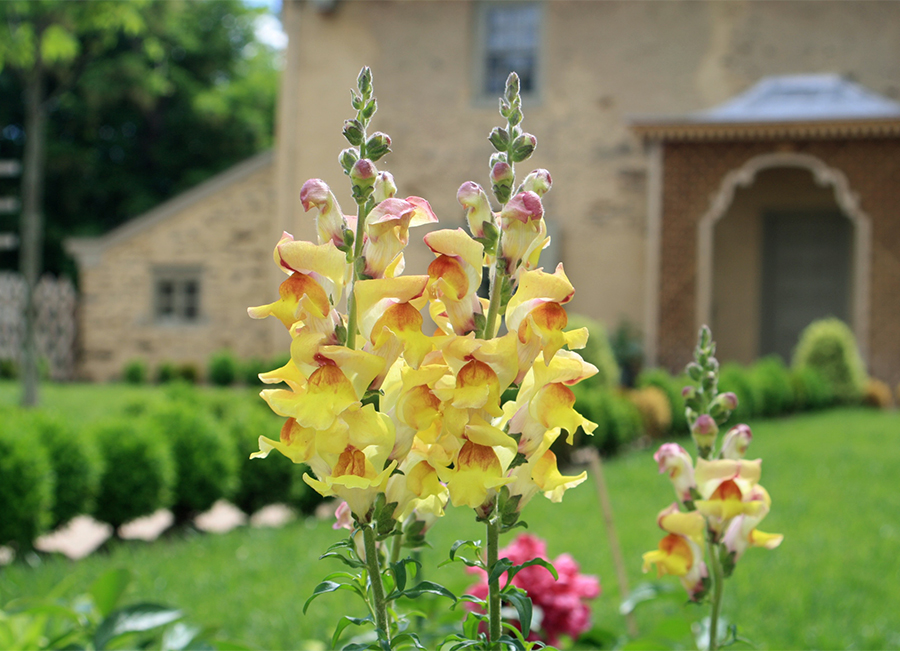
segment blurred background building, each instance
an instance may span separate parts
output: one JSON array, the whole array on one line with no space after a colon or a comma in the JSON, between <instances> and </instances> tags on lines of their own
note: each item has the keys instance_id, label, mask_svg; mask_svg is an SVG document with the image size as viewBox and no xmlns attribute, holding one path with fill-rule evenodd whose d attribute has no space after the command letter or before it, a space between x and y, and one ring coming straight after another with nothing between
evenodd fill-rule
<instances>
[{"instance_id":1,"label":"blurred background building","mask_svg":"<svg viewBox=\"0 0 900 651\"><path fill-rule=\"evenodd\" d=\"M628 320L642 331L646 363L677 369L688 360L700 323L712 324L721 358L747 362L767 353L788 357L801 329L815 318L837 315L852 326L872 375L895 384L900 380L900 75L900 4L833 2L698 2L338 0L284 0L281 19L288 37L273 152L256 156L99 238L69 241L80 268L81 375L94 379L114 378L131 358L191 361L203 365L213 351L228 347L239 357L268 356L284 347L281 324L250 323L244 308L275 300L280 273L271 262L271 249L284 229L303 239L315 239L313 218L298 203L299 188L308 177L324 178L349 212L353 204L336 156L345 145L340 125L351 114L348 91L363 64L372 68L380 108L373 127L391 135L393 152L378 165L394 173L400 196L421 195L430 201L444 228L465 224L455 190L468 179L488 186L488 133L499 121L497 98L510 69L522 78L526 130L537 135L540 145L521 173L543 166L553 173L554 187L544 200L552 241L543 258L545 268L562 261L577 291L570 309L603 320L611 327ZM412 241L407 272L422 273L431 255Z\"/></svg>"}]
</instances>

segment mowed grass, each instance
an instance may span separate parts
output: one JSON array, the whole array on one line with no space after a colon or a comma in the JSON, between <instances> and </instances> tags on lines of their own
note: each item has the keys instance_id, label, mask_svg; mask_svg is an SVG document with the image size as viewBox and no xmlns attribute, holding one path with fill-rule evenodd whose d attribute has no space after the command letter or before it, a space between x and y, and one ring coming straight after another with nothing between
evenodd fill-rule
<instances>
[{"instance_id":1,"label":"mowed grass","mask_svg":"<svg viewBox=\"0 0 900 651\"><path fill-rule=\"evenodd\" d=\"M785 534L785 542L776 550L749 549L726 586L723 611L726 619L739 625L741 634L763 649L804 648L900 649L900 492L896 489L900 467L900 413L844 409L752 423L754 438L747 457L764 459L762 480L773 499L772 510L760 528ZM163 602L184 608L193 622L221 627L221 635L259 649L314 649L329 637L339 616L365 614L346 592L326 595L314 602L305 616L299 611L323 575L343 568L333 561L317 561L318 556L344 533L331 530L331 521L305 520L275 530L242 528L223 535L191 535L148 543L132 542L114 545L108 553L75 562L59 557L45 557L34 567L21 563L0 569L0 603L14 597L41 594L69 575L78 587L85 587L106 568L126 566L136 575L130 598ZM593 604L595 625L621 636L626 629L617 607L621 599L597 496L590 480L567 493L561 505L537 498L524 511L530 532L547 540L551 557L568 552L581 564L583 572L600 575L604 592ZM631 587L654 577L641 574L641 554L655 547L661 535L655 515L675 499L668 478L658 475L651 448L606 461L604 470ZM451 509L430 535L433 548L422 554L427 577L460 592L472 581L459 564L435 569L455 539L484 539L483 529L462 509ZM87 418L111 409L122 399L136 399L155 390L126 387L47 387L43 396L48 409L60 409L75 418ZM664 599L638 608L635 616L642 635L655 635L661 621L679 644L690 645L686 626L708 614L707 608ZM16 402L15 392L9 384L0 385L0 404ZM661 581L681 589L676 579L665 577Z\"/></svg>"}]
</instances>

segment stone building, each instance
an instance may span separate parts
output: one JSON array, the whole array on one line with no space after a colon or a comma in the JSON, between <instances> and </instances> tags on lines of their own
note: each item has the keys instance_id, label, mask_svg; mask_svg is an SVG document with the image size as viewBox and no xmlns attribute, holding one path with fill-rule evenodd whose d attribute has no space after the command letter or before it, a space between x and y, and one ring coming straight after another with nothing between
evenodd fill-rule
<instances>
[{"instance_id":1,"label":"stone building","mask_svg":"<svg viewBox=\"0 0 900 651\"><path fill-rule=\"evenodd\" d=\"M312 220L299 207L298 190L307 177L323 177L348 209L353 204L336 155L345 146L340 125L351 113L348 90L363 64L372 67L379 107L374 127L391 135L393 152L378 165L393 172L402 195L425 195L446 228L464 224L455 190L467 179L488 185L489 130L500 122L495 102L509 68L523 78L525 129L539 137L538 149L526 166L550 169L555 183L544 204L554 242L544 262L563 261L577 292L570 309L602 319L612 328L624 319L642 328L648 360L677 369L689 354L698 324L711 322L723 357L747 361L767 352L788 353L796 323L821 308L844 315L857 334L874 376L900 382L900 221L896 194L900 185L900 67L900 3L807 2L662 2L574 1L283 0L283 24L289 36L279 106L277 145L270 162L228 173L95 242L72 244L81 266L83 374L98 379L114 377L129 358L205 360L212 351L228 345L241 357L283 349L282 336L269 326L245 321L245 306L274 300L276 279L269 251L283 229L308 240L315 237ZM168 295L185 296L193 292L179 273L192 269L201 273L195 322L160 314ZM839 294L839 307L817 305L786 317L783 307L791 303L788 279L799 273L805 294ZM799 269L815 256L842 259L828 279ZM407 269L421 273L430 258L413 240Z\"/></svg>"}]
</instances>

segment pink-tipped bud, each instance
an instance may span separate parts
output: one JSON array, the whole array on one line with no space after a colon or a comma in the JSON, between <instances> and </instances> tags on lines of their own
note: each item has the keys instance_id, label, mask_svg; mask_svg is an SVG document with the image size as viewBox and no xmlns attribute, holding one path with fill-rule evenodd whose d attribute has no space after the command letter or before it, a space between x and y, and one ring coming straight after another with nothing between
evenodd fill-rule
<instances>
[{"instance_id":1,"label":"pink-tipped bud","mask_svg":"<svg viewBox=\"0 0 900 651\"><path fill-rule=\"evenodd\" d=\"M482 187L475 182L469 181L462 184L457 193L458 202L466 209L466 216L473 237L480 238L485 236L484 226L485 222L493 222L492 212L488 198Z\"/></svg>"},{"instance_id":2,"label":"pink-tipped bud","mask_svg":"<svg viewBox=\"0 0 900 651\"><path fill-rule=\"evenodd\" d=\"M512 192L512 186L514 179L514 173L511 166L506 161L498 161L492 167L490 176L492 184L492 189L497 199L501 204L505 204L509 199Z\"/></svg>"},{"instance_id":3,"label":"pink-tipped bud","mask_svg":"<svg viewBox=\"0 0 900 651\"><path fill-rule=\"evenodd\" d=\"M376 204L386 199L394 197L397 191L397 187L391 173L386 171L379 171L375 181L373 197Z\"/></svg>"},{"instance_id":4,"label":"pink-tipped bud","mask_svg":"<svg viewBox=\"0 0 900 651\"><path fill-rule=\"evenodd\" d=\"M691 432L694 439L699 448L704 449L711 448L715 441L718 431L718 427L714 419L709 414L701 414L694 422L691 428Z\"/></svg>"},{"instance_id":5,"label":"pink-tipped bud","mask_svg":"<svg viewBox=\"0 0 900 651\"><path fill-rule=\"evenodd\" d=\"M543 218L543 207L539 196L535 192L527 191L518 194L511 198L501 213L501 220L504 224L514 220L525 223Z\"/></svg>"},{"instance_id":6,"label":"pink-tipped bud","mask_svg":"<svg viewBox=\"0 0 900 651\"><path fill-rule=\"evenodd\" d=\"M683 387L681 393L682 397L686 400L693 398L696 394L696 388L692 385L688 385Z\"/></svg>"},{"instance_id":7,"label":"pink-tipped bud","mask_svg":"<svg viewBox=\"0 0 900 651\"><path fill-rule=\"evenodd\" d=\"M531 172L524 180L518 191L532 191L541 197L552 188L552 178L549 172L545 169L540 168Z\"/></svg>"},{"instance_id":8,"label":"pink-tipped bud","mask_svg":"<svg viewBox=\"0 0 900 651\"><path fill-rule=\"evenodd\" d=\"M678 499L683 502L691 499L691 489L696 486L694 475L693 461L689 453L679 445L674 443L666 443L661 446L654 456L654 460L658 463L659 473L667 473L672 481Z\"/></svg>"},{"instance_id":9,"label":"pink-tipped bud","mask_svg":"<svg viewBox=\"0 0 900 651\"><path fill-rule=\"evenodd\" d=\"M719 395L716 400L721 402L722 406L727 410L732 411L736 409L738 405L738 400L736 395L732 392L727 392Z\"/></svg>"},{"instance_id":10,"label":"pink-tipped bud","mask_svg":"<svg viewBox=\"0 0 900 651\"><path fill-rule=\"evenodd\" d=\"M320 208L330 202L331 192L329 186L321 179L314 178L306 181L301 188L300 199L302 205L305 211L309 211L312 206Z\"/></svg>"},{"instance_id":11,"label":"pink-tipped bud","mask_svg":"<svg viewBox=\"0 0 900 651\"><path fill-rule=\"evenodd\" d=\"M516 137L509 150L509 157L512 162L521 162L528 159L532 154L537 144L536 137L528 133L524 133Z\"/></svg>"},{"instance_id":12,"label":"pink-tipped bud","mask_svg":"<svg viewBox=\"0 0 900 651\"><path fill-rule=\"evenodd\" d=\"M738 460L743 459L752 438L752 434L750 428L745 424L739 424L728 431L723 441L721 454L724 459Z\"/></svg>"},{"instance_id":13,"label":"pink-tipped bud","mask_svg":"<svg viewBox=\"0 0 900 651\"><path fill-rule=\"evenodd\" d=\"M377 169L370 159L360 159L352 167L349 175L352 183L352 192L355 200L360 204L365 202L372 193L377 175Z\"/></svg>"}]
</instances>

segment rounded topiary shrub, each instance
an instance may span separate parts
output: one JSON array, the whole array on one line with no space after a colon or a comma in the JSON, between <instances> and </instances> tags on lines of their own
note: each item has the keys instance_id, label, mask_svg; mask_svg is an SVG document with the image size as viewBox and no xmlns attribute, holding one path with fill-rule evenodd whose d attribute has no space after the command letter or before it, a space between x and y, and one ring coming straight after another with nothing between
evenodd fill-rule
<instances>
[{"instance_id":1,"label":"rounded topiary shrub","mask_svg":"<svg viewBox=\"0 0 900 651\"><path fill-rule=\"evenodd\" d=\"M96 424L93 434L103 465L94 514L96 518L117 528L126 522L170 506L175 478L175 467L169 447L159 431L142 419L121 418Z\"/></svg>"},{"instance_id":2,"label":"rounded topiary shrub","mask_svg":"<svg viewBox=\"0 0 900 651\"><path fill-rule=\"evenodd\" d=\"M51 525L53 518L53 503L55 491L55 478L46 450L36 439L34 432L28 431L25 419L11 411L0 412L0 544L11 545L18 549L31 549L34 540Z\"/></svg>"},{"instance_id":3,"label":"rounded topiary shrub","mask_svg":"<svg viewBox=\"0 0 900 651\"><path fill-rule=\"evenodd\" d=\"M157 383L166 383L174 381L178 378L178 370L175 364L171 362L164 361L157 367L155 377Z\"/></svg>"},{"instance_id":4,"label":"rounded topiary shrub","mask_svg":"<svg viewBox=\"0 0 900 651\"><path fill-rule=\"evenodd\" d=\"M611 394L607 405L610 415L608 423L609 429L605 440L600 449L601 453L607 456L611 456L619 452L621 448L635 441L644 434L642 418L639 410L628 398L620 394Z\"/></svg>"},{"instance_id":5,"label":"rounded topiary shrub","mask_svg":"<svg viewBox=\"0 0 900 651\"><path fill-rule=\"evenodd\" d=\"M31 419L33 435L38 436L46 449L56 478L52 528L62 526L77 515L92 513L101 475L101 460L91 438L76 430L72 423L59 418L36 413Z\"/></svg>"},{"instance_id":6,"label":"rounded topiary shrub","mask_svg":"<svg viewBox=\"0 0 900 651\"><path fill-rule=\"evenodd\" d=\"M636 380L636 386L640 388L655 387L663 391L669 402L671 417L671 432L677 436L687 435L689 431L685 413L685 404L681 392L687 381L684 377L674 377L661 367L642 371Z\"/></svg>"},{"instance_id":7,"label":"rounded topiary shrub","mask_svg":"<svg viewBox=\"0 0 900 651\"><path fill-rule=\"evenodd\" d=\"M291 494L294 471L293 464L286 456L274 451L266 459L250 459L250 455L259 450L258 440L260 435L277 440L284 419L276 417L266 409L253 407L246 410L232 419L229 428L234 439L237 453L238 484L231 501L248 515L267 505L280 502L287 503L291 502Z\"/></svg>"},{"instance_id":8,"label":"rounded topiary shrub","mask_svg":"<svg viewBox=\"0 0 900 651\"><path fill-rule=\"evenodd\" d=\"M867 377L864 365L860 356L854 335L848 326L835 317L812 322L802 333L794 354L792 365L795 369L811 368L817 371L829 386L837 401L846 404L857 403L862 398Z\"/></svg>"},{"instance_id":9,"label":"rounded topiary shrub","mask_svg":"<svg viewBox=\"0 0 900 651\"><path fill-rule=\"evenodd\" d=\"M791 379L794 391L796 407L799 410L814 410L823 409L832 404L834 398L829 386L817 371L809 367L791 370Z\"/></svg>"},{"instance_id":10,"label":"rounded topiary shrub","mask_svg":"<svg viewBox=\"0 0 900 651\"><path fill-rule=\"evenodd\" d=\"M238 374L238 362L232 353L228 350L221 350L214 354L210 359L207 376L210 383L220 386L228 386L232 384L236 381Z\"/></svg>"},{"instance_id":11,"label":"rounded topiary shrub","mask_svg":"<svg viewBox=\"0 0 900 651\"><path fill-rule=\"evenodd\" d=\"M168 442L175 462L176 474L173 499L171 509L177 523L184 523L195 515L207 510L219 499L229 498L235 487L236 477L236 454L233 441L224 426L220 426L204 408L178 401L165 405L149 416Z\"/></svg>"},{"instance_id":12,"label":"rounded topiary shrub","mask_svg":"<svg viewBox=\"0 0 900 651\"><path fill-rule=\"evenodd\" d=\"M756 384L757 390L763 397L762 415L766 417L773 417L788 413L795 409L795 397L789 371L780 357L773 355L758 360L753 366L751 370L752 381Z\"/></svg>"},{"instance_id":13,"label":"rounded topiary shrub","mask_svg":"<svg viewBox=\"0 0 900 651\"><path fill-rule=\"evenodd\" d=\"M597 374L580 383L610 389L617 387L620 382L620 370L612 350L603 323L579 314L568 314L568 320L567 331L586 327L589 332L589 337L586 347L577 351L585 360L598 368Z\"/></svg>"},{"instance_id":14,"label":"rounded topiary shrub","mask_svg":"<svg viewBox=\"0 0 900 651\"><path fill-rule=\"evenodd\" d=\"M127 362L123 370L122 378L126 383L138 385L146 382L147 378L147 364L142 360L138 359L134 359Z\"/></svg>"}]
</instances>

